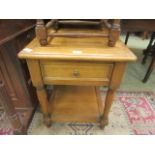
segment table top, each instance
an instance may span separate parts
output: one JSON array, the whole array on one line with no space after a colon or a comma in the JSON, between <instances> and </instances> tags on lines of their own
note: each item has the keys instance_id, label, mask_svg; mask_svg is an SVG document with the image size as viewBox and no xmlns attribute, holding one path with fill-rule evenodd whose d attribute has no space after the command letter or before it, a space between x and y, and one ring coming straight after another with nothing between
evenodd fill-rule
<instances>
[{"instance_id":1,"label":"table top","mask_svg":"<svg viewBox=\"0 0 155 155\"><path fill-rule=\"evenodd\" d=\"M108 44L108 38L60 38L56 37L54 38L47 41L49 41L49 45L45 46L41 46L36 38L26 47L21 51L18 55L19 58L28 59L40 59L67 60L72 60L103 61L134 61L136 60L136 56L131 52L129 48L125 46L123 42L119 40L117 42L115 47L110 47L106 44ZM99 33L103 30L85 29L87 30L80 30L80 32L92 32ZM74 32L75 30L62 29L59 31L64 32Z\"/></svg>"}]
</instances>

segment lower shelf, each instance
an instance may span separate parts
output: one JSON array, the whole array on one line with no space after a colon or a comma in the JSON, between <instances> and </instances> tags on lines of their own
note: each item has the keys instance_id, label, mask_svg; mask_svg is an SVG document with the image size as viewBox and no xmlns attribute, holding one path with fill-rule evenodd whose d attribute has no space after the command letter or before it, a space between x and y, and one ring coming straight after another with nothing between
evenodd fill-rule
<instances>
[{"instance_id":1,"label":"lower shelf","mask_svg":"<svg viewBox=\"0 0 155 155\"><path fill-rule=\"evenodd\" d=\"M53 93L50 99L50 103L49 108L52 118L51 116L51 121L54 122L99 122L100 117L102 114L103 109L104 105L102 104L99 92L96 87L84 86L55 86Z\"/></svg>"}]
</instances>

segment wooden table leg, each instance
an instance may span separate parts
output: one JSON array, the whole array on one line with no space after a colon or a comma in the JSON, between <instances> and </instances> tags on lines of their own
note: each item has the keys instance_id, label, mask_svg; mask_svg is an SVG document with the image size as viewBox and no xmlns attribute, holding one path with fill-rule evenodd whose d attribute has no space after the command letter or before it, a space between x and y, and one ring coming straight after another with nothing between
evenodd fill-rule
<instances>
[{"instance_id":1,"label":"wooden table leg","mask_svg":"<svg viewBox=\"0 0 155 155\"><path fill-rule=\"evenodd\" d=\"M115 63L112 73L109 87L109 90L108 90L105 102L105 106L104 108L102 117L100 123L100 127L103 129L108 123L108 118L109 112L111 108L114 98L116 90L119 88L121 81L122 80L126 65L126 63L124 62L117 62L119 63Z\"/></svg>"},{"instance_id":2,"label":"wooden table leg","mask_svg":"<svg viewBox=\"0 0 155 155\"><path fill-rule=\"evenodd\" d=\"M31 77L32 82L35 87L37 91L37 94L41 108L43 114L44 120L45 125L48 127L52 126L51 125L51 116L48 110L49 101L48 100L48 96L46 91L44 87L44 85L41 74L40 65L38 60L27 60L27 62L29 70Z\"/></svg>"},{"instance_id":3,"label":"wooden table leg","mask_svg":"<svg viewBox=\"0 0 155 155\"><path fill-rule=\"evenodd\" d=\"M26 130L22 124L20 120L18 115L17 114L11 101L9 95L8 95L3 81L0 81L0 102L3 107L4 107L4 111L6 112L6 116L7 115L10 122L14 130L13 132L17 135L18 133L18 135L21 134L26 134Z\"/></svg>"},{"instance_id":4,"label":"wooden table leg","mask_svg":"<svg viewBox=\"0 0 155 155\"><path fill-rule=\"evenodd\" d=\"M109 89L107 93L106 100L105 101L105 105L102 118L101 119L100 125L101 129L104 129L105 126L108 125L108 118L109 112L111 108L111 106L113 102L114 98L115 90Z\"/></svg>"},{"instance_id":5,"label":"wooden table leg","mask_svg":"<svg viewBox=\"0 0 155 155\"><path fill-rule=\"evenodd\" d=\"M48 127L52 126L51 125L51 116L48 111L48 104L49 104L46 91L44 87L45 86L39 86L37 87L36 85L37 95L40 103L41 109L43 113L44 124Z\"/></svg>"}]
</instances>

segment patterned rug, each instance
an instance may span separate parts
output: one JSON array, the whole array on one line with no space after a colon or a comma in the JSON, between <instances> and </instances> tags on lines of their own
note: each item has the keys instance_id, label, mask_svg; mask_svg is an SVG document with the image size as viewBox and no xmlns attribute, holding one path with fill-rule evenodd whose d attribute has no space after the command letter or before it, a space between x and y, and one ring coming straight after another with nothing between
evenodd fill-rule
<instances>
[{"instance_id":1,"label":"patterned rug","mask_svg":"<svg viewBox=\"0 0 155 155\"><path fill-rule=\"evenodd\" d=\"M6 114L4 112L0 111L0 135L12 135L13 133L13 128L12 130L11 125L7 117L6 118Z\"/></svg>"},{"instance_id":2,"label":"patterned rug","mask_svg":"<svg viewBox=\"0 0 155 155\"><path fill-rule=\"evenodd\" d=\"M9 119L8 119L6 114L4 112L0 111L0 135L13 135L14 130L11 125ZM20 112L18 110L17 115L18 115L21 122L24 122L26 117L25 117L27 114L26 110L24 113L24 111Z\"/></svg>"},{"instance_id":3,"label":"patterned rug","mask_svg":"<svg viewBox=\"0 0 155 155\"><path fill-rule=\"evenodd\" d=\"M57 135L150 135L155 134L155 94L152 92L127 92L119 91L117 94L110 113L110 121L108 126L106 126L104 130L100 130L99 125L100 124L90 123L53 123L52 128L48 128L42 124L42 114L38 111L36 112L29 129L27 134L38 135L50 135L48 134ZM102 92L102 97L104 103L105 95L105 91L101 90Z\"/></svg>"},{"instance_id":4,"label":"patterned rug","mask_svg":"<svg viewBox=\"0 0 155 155\"><path fill-rule=\"evenodd\" d=\"M99 125L100 124L90 123L75 123L71 122L67 123L53 123L53 126L50 128L48 128L42 124L42 116L41 112L37 111L35 114L28 131L28 134L35 135L50 135L48 134L55 135L151 135L155 134L155 94L152 92L128 92L120 91L116 93L116 97L111 110L110 112L110 116L109 117L110 121L108 126L106 126L104 130L100 130ZM5 114L5 113L0 112L0 135L5 135L12 134L13 130ZM105 95L105 91L101 89L102 95L102 99L104 103Z\"/></svg>"}]
</instances>

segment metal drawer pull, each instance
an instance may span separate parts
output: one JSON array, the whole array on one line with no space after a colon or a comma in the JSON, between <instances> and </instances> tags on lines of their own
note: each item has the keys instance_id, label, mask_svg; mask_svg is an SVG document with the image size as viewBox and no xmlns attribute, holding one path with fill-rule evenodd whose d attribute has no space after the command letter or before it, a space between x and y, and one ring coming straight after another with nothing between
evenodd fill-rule
<instances>
[{"instance_id":1,"label":"metal drawer pull","mask_svg":"<svg viewBox=\"0 0 155 155\"><path fill-rule=\"evenodd\" d=\"M76 71L73 71L73 76L78 77L80 76L80 74L78 70L74 70Z\"/></svg>"}]
</instances>

